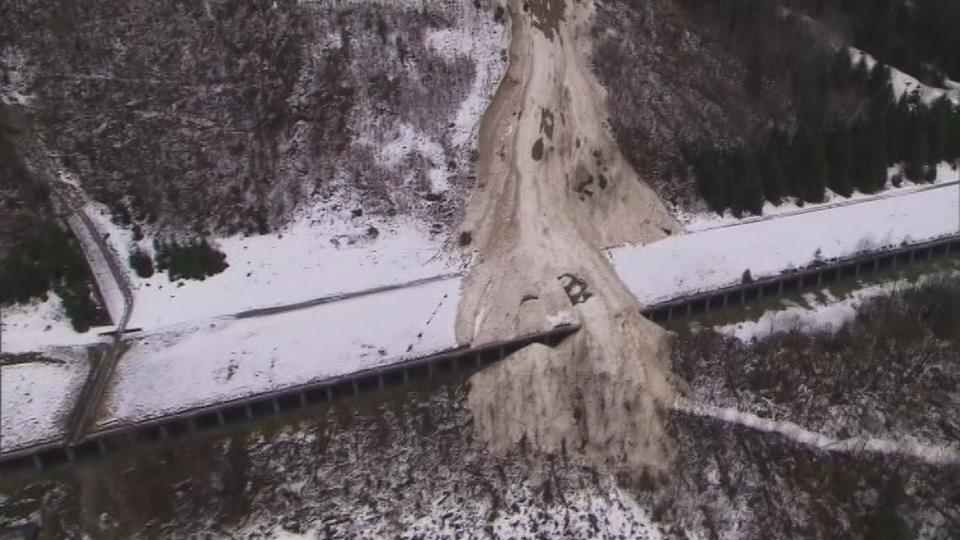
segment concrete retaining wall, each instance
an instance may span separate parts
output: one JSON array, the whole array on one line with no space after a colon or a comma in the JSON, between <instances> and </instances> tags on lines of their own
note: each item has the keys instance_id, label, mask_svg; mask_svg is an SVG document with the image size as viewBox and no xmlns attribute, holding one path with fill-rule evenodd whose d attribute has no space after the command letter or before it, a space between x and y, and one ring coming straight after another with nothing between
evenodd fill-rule
<instances>
[{"instance_id":1,"label":"concrete retaining wall","mask_svg":"<svg viewBox=\"0 0 960 540\"><path fill-rule=\"evenodd\" d=\"M160 441L235 424L245 423L322 403L402 385L408 381L455 373L467 373L499 361L515 351L535 342L553 346L579 329L579 325L561 325L548 331L474 348L461 348L309 384L181 412L133 424L119 425L94 431L75 444L69 445L62 441L17 450L0 455L0 468L15 468L30 467L40 470L53 466L101 456L111 451L147 441Z\"/></svg>"},{"instance_id":2,"label":"concrete retaining wall","mask_svg":"<svg viewBox=\"0 0 960 540\"><path fill-rule=\"evenodd\" d=\"M663 323L682 317L689 317L724 309L730 306L740 306L759 301L765 298L780 296L788 292L802 291L811 288L816 288L845 279L911 264L919 260L925 260L953 255L960 256L960 235L879 252L867 253L852 257L831 261L812 267L740 284L717 290L708 291L671 300L646 307L642 313L654 322Z\"/></svg>"}]
</instances>

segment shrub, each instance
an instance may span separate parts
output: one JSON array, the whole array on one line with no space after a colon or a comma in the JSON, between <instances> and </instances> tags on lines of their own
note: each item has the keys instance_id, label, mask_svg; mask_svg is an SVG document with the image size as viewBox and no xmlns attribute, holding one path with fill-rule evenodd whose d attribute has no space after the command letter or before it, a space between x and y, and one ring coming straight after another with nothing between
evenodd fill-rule
<instances>
[{"instance_id":1,"label":"shrub","mask_svg":"<svg viewBox=\"0 0 960 540\"><path fill-rule=\"evenodd\" d=\"M182 279L191 279L202 280L209 276L215 275L223 271L229 266L225 261L226 255L210 246L204 239L197 243L181 246L175 242L169 245L161 245L157 253L157 267L161 270L166 270L171 281Z\"/></svg>"},{"instance_id":2,"label":"shrub","mask_svg":"<svg viewBox=\"0 0 960 540\"><path fill-rule=\"evenodd\" d=\"M134 269L138 276L142 278L148 278L154 275L154 268L153 261L150 255L137 248L130 254L129 261L130 266Z\"/></svg>"}]
</instances>

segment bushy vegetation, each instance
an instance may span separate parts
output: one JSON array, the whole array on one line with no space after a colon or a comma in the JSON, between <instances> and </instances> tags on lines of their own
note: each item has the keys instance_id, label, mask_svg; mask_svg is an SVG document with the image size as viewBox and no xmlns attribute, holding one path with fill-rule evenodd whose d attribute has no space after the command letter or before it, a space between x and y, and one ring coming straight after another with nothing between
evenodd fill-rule
<instances>
[{"instance_id":1,"label":"bushy vegetation","mask_svg":"<svg viewBox=\"0 0 960 540\"><path fill-rule=\"evenodd\" d=\"M956 361L960 343L960 280L955 276L938 276L914 287L869 300L860 306L856 317L836 332L811 333L798 329L763 337L755 344L746 344L709 332L687 335L684 329L675 352L675 370L695 386L710 387L707 383L722 373L731 392L751 392L772 406L782 407L805 425L814 425L835 418L829 402L836 404L877 402L876 408L889 408L892 414L904 417L903 426L919 428L923 425L932 432L949 439L956 428L949 426L943 428L936 421L937 416L953 419L960 410L960 402L955 402L931 416L926 409L937 389L960 390L960 365ZM830 398L817 407L809 408L809 393ZM913 388L909 396L902 394L905 384Z\"/></svg>"},{"instance_id":2,"label":"bushy vegetation","mask_svg":"<svg viewBox=\"0 0 960 540\"><path fill-rule=\"evenodd\" d=\"M855 189L868 194L882 190L888 179L887 166L903 163L904 177L915 182L931 182L936 180L936 163L960 159L960 110L945 97L929 106L908 95L896 99L891 85L889 68L877 62L870 70L863 61L853 65L847 52L840 49L832 59L824 54L809 66L796 68L796 130L791 134L775 129L760 146L727 150L694 150L693 162L699 190L710 208L718 212L730 209L738 216L744 213L761 214L764 199L778 205L786 195L795 197L802 202L823 202L826 187L843 196L850 196ZM842 100L856 100L856 112L852 120L835 120L829 113Z\"/></svg>"},{"instance_id":3,"label":"bushy vegetation","mask_svg":"<svg viewBox=\"0 0 960 540\"><path fill-rule=\"evenodd\" d=\"M64 310L76 330L82 332L94 325L106 322L106 315L98 305L93 293L90 276L80 248L56 217L50 204L48 186L34 179L21 160L8 134L13 131L5 110L0 106L0 305L25 302L46 298L48 291L53 290L61 297Z\"/></svg>"},{"instance_id":4,"label":"bushy vegetation","mask_svg":"<svg viewBox=\"0 0 960 540\"><path fill-rule=\"evenodd\" d=\"M18 238L7 255L0 263L0 304L9 302L24 303L36 298L45 298L51 288L61 297L64 309L75 330L85 332L93 325L103 321L103 313L95 302L83 256L75 242L56 224L37 225L27 234Z\"/></svg>"},{"instance_id":5,"label":"bushy vegetation","mask_svg":"<svg viewBox=\"0 0 960 540\"><path fill-rule=\"evenodd\" d=\"M155 272L152 257L138 248L135 248L131 253L129 259L129 264L135 271L140 278L148 278L153 276Z\"/></svg>"},{"instance_id":6,"label":"bushy vegetation","mask_svg":"<svg viewBox=\"0 0 960 540\"><path fill-rule=\"evenodd\" d=\"M202 280L209 276L220 273L228 267L225 254L212 247L204 239L199 242L183 245L174 242L170 244L157 246L157 269L161 271L167 271L170 280L189 279Z\"/></svg>"}]
</instances>

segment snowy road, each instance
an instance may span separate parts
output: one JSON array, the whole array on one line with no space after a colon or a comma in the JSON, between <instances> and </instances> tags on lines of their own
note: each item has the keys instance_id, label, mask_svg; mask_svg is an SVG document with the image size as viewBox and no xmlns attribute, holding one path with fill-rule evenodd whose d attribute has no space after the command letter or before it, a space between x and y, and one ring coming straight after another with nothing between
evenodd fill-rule
<instances>
[{"instance_id":1,"label":"snowy road","mask_svg":"<svg viewBox=\"0 0 960 540\"><path fill-rule=\"evenodd\" d=\"M461 278L450 277L409 286L286 311L241 318L222 317L183 324L127 340L129 349L118 362L115 380L110 385L104 403L104 414L97 422L99 428L135 422L180 411L292 387L423 356L457 347L454 331L455 315L460 293Z\"/></svg>"},{"instance_id":2,"label":"snowy road","mask_svg":"<svg viewBox=\"0 0 960 540\"><path fill-rule=\"evenodd\" d=\"M822 261L960 234L960 184L953 182L889 196L880 196L759 219L678 235L644 246L626 246L609 250L608 254L618 273L643 305L650 305L700 292L712 290L740 283L746 270L754 279L774 275Z\"/></svg>"}]
</instances>

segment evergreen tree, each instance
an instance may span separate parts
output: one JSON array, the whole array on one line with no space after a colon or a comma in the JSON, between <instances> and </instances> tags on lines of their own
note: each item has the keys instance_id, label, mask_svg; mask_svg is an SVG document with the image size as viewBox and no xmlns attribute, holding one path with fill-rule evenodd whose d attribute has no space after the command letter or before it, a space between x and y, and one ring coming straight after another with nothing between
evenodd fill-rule
<instances>
[{"instance_id":1,"label":"evergreen tree","mask_svg":"<svg viewBox=\"0 0 960 540\"><path fill-rule=\"evenodd\" d=\"M790 142L783 147L787 150L782 155L781 163L785 166L785 194L795 197L801 202L803 201L804 189L806 179L807 159L802 141L798 135L794 135Z\"/></svg>"},{"instance_id":2,"label":"evergreen tree","mask_svg":"<svg viewBox=\"0 0 960 540\"><path fill-rule=\"evenodd\" d=\"M834 87L838 89L844 88L859 76L854 67L848 50L844 47L837 50L834 55L831 67L831 81Z\"/></svg>"},{"instance_id":3,"label":"evergreen tree","mask_svg":"<svg viewBox=\"0 0 960 540\"><path fill-rule=\"evenodd\" d=\"M748 153L741 158L741 167L743 171L742 183L740 191L741 196L740 207L744 210L754 215L762 215L762 210L764 197L759 168L756 156Z\"/></svg>"},{"instance_id":4,"label":"evergreen tree","mask_svg":"<svg viewBox=\"0 0 960 540\"><path fill-rule=\"evenodd\" d=\"M937 164L950 158L949 153L949 141L952 116L952 105L946 95L937 100L929 110L928 116L930 151L931 149L931 163Z\"/></svg>"},{"instance_id":5,"label":"evergreen tree","mask_svg":"<svg viewBox=\"0 0 960 540\"><path fill-rule=\"evenodd\" d=\"M905 95L900 97L895 108L891 111L887 118L886 126L887 128L886 133L887 151L889 159L889 164L893 165L904 161L908 158L909 141L908 134L910 130L911 118L911 111Z\"/></svg>"},{"instance_id":6,"label":"evergreen tree","mask_svg":"<svg viewBox=\"0 0 960 540\"><path fill-rule=\"evenodd\" d=\"M950 127L948 134L947 153L947 159L954 162L960 159L960 107L957 107L952 110L951 116Z\"/></svg>"},{"instance_id":7,"label":"evergreen tree","mask_svg":"<svg viewBox=\"0 0 960 540\"><path fill-rule=\"evenodd\" d=\"M853 149L850 130L840 126L830 136L830 142L827 152L829 164L829 172L828 187L836 193L845 197L851 196L854 187L851 178L853 173L852 166Z\"/></svg>"},{"instance_id":8,"label":"evergreen tree","mask_svg":"<svg viewBox=\"0 0 960 540\"><path fill-rule=\"evenodd\" d=\"M891 72L889 67L877 61L870 73L869 85L871 94L877 94L883 91L886 86L891 82Z\"/></svg>"},{"instance_id":9,"label":"evergreen tree","mask_svg":"<svg viewBox=\"0 0 960 540\"><path fill-rule=\"evenodd\" d=\"M717 201L714 208L717 212L722 213L725 209L730 208L736 210L737 199L735 196L735 187L736 183L731 168L729 157L719 161L715 172L714 173L716 184Z\"/></svg>"},{"instance_id":10,"label":"evergreen tree","mask_svg":"<svg viewBox=\"0 0 960 540\"><path fill-rule=\"evenodd\" d=\"M708 150L697 159L694 167L698 189L710 209L721 214L728 205L728 198L726 192L725 178L720 169L722 165L718 153Z\"/></svg>"},{"instance_id":11,"label":"evergreen tree","mask_svg":"<svg viewBox=\"0 0 960 540\"><path fill-rule=\"evenodd\" d=\"M908 179L915 182L921 182L925 181L927 169L930 163L930 148L927 131L921 124L914 134L913 139L904 169L905 174Z\"/></svg>"},{"instance_id":12,"label":"evergreen tree","mask_svg":"<svg viewBox=\"0 0 960 540\"><path fill-rule=\"evenodd\" d=\"M865 55L862 55L857 63L853 73L853 78L856 82L861 83L865 83L869 81L870 75L870 70L867 63Z\"/></svg>"},{"instance_id":13,"label":"evergreen tree","mask_svg":"<svg viewBox=\"0 0 960 540\"><path fill-rule=\"evenodd\" d=\"M889 159L886 151L885 136L881 127L875 127L875 124L860 124L855 128L856 138L858 142L856 156L859 164L855 184L862 193L874 193L884 189L888 178L888 171Z\"/></svg>"},{"instance_id":14,"label":"evergreen tree","mask_svg":"<svg viewBox=\"0 0 960 540\"><path fill-rule=\"evenodd\" d=\"M822 137L817 135L808 136L804 143L807 158L806 175L804 186L803 198L806 202L817 203L824 201L824 192L829 176L829 168L824 141Z\"/></svg>"},{"instance_id":15,"label":"evergreen tree","mask_svg":"<svg viewBox=\"0 0 960 540\"><path fill-rule=\"evenodd\" d=\"M762 155L761 163L762 185L765 198L776 206L780 204L786 192L786 181L780 157L780 145L775 142L768 146Z\"/></svg>"},{"instance_id":16,"label":"evergreen tree","mask_svg":"<svg viewBox=\"0 0 960 540\"><path fill-rule=\"evenodd\" d=\"M129 257L129 264L136 272L139 277L144 278L150 278L154 273L153 261L150 255L137 248L135 248L131 253Z\"/></svg>"}]
</instances>

